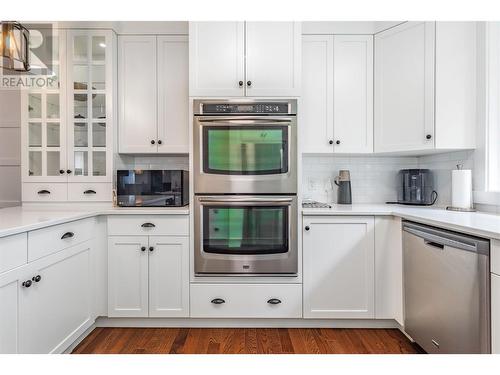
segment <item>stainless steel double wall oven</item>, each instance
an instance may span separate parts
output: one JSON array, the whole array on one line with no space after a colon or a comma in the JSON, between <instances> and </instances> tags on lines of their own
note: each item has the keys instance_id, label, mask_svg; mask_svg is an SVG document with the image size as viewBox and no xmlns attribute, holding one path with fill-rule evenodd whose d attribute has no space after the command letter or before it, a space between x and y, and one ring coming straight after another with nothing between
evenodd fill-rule
<instances>
[{"instance_id":1,"label":"stainless steel double wall oven","mask_svg":"<svg viewBox=\"0 0 500 375\"><path fill-rule=\"evenodd\" d=\"M194 142L195 235L195 273L199 275L292 275L297 273L297 139L296 100L260 100L237 99L231 100L194 100L193 138Z\"/></svg>"}]
</instances>

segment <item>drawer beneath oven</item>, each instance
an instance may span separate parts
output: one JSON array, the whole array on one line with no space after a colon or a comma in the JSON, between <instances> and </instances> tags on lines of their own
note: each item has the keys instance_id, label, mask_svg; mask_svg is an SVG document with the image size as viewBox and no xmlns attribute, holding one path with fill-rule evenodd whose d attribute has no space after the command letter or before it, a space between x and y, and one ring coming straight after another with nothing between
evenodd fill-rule
<instances>
[{"instance_id":1,"label":"drawer beneath oven","mask_svg":"<svg viewBox=\"0 0 500 375\"><path fill-rule=\"evenodd\" d=\"M190 299L191 317L196 318L302 318L302 285L298 284L191 284L190 291Z\"/></svg>"}]
</instances>

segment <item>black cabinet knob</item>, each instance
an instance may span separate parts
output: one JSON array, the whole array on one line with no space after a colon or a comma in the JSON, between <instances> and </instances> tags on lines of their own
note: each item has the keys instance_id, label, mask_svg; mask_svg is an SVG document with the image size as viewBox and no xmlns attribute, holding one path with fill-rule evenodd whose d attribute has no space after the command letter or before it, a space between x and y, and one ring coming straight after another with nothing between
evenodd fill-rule
<instances>
[{"instance_id":1,"label":"black cabinet knob","mask_svg":"<svg viewBox=\"0 0 500 375\"><path fill-rule=\"evenodd\" d=\"M68 169L69 170L66 170L67 175L68 174L71 174L72 172L72 171Z\"/></svg>"},{"instance_id":2,"label":"black cabinet knob","mask_svg":"<svg viewBox=\"0 0 500 375\"><path fill-rule=\"evenodd\" d=\"M340 143L340 140L337 140L336 143L338 145L340 145L341 141Z\"/></svg>"},{"instance_id":3,"label":"black cabinet knob","mask_svg":"<svg viewBox=\"0 0 500 375\"><path fill-rule=\"evenodd\" d=\"M247 85L249 88L252 84L252 81L248 80L250 81L247 81Z\"/></svg>"},{"instance_id":4,"label":"black cabinet knob","mask_svg":"<svg viewBox=\"0 0 500 375\"><path fill-rule=\"evenodd\" d=\"M431 134L427 134L426 137L427 140L429 140L433 137L432 136Z\"/></svg>"},{"instance_id":5,"label":"black cabinet knob","mask_svg":"<svg viewBox=\"0 0 500 375\"><path fill-rule=\"evenodd\" d=\"M243 81L239 81L238 83L239 87L243 87L244 82Z\"/></svg>"},{"instance_id":6,"label":"black cabinet knob","mask_svg":"<svg viewBox=\"0 0 500 375\"><path fill-rule=\"evenodd\" d=\"M210 303L218 305L226 303L225 302L225 300L220 298L216 298L210 301L212 302Z\"/></svg>"},{"instance_id":7,"label":"black cabinet knob","mask_svg":"<svg viewBox=\"0 0 500 375\"><path fill-rule=\"evenodd\" d=\"M32 285L32 281L30 280L26 280L28 281L24 281L22 284L23 287L28 288Z\"/></svg>"},{"instance_id":8,"label":"black cabinet knob","mask_svg":"<svg viewBox=\"0 0 500 375\"><path fill-rule=\"evenodd\" d=\"M32 278L33 281L38 283L39 281L40 283L41 277L40 275L37 275Z\"/></svg>"},{"instance_id":9,"label":"black cabinet knob","mask_svg":"<svg viewBox=\"0 0 500 375\"><path fill-rule=\"evenodd\" d=\"M333 143L333 140L329 140L329 144L332 145L333 145L334 141Z\"/></svg>"},{"instance_id":10,"label":"black cabinet knob","mask_svg":"<svg viewBox=\"0 0 500 375\"><path fill-rule=\"evenodd\" d=\"M151 144L154 145L155 144L155 140L151 140Z\"/></svg>"},{"instance_id":11,"label":"black cabinet knob","mask_svg":"<svg viewBox=\"0 0 500 375\"><path fill-rule=\"evenodd\" d=\"M61 169L62 170L59 170L60 175L61 174L64 174L65 172L65 171Z\"/></svg>"},{"instance_id":12,"label":"black cabinet knob","mask_svg":"<svg viewBox=\"0 0 500 375\"><path fill-rule=\"evenodd\" d=\"M149 250L151 253L154 249L154 247L152 246L151 247L150 245Z\"/></svg>"},{"instance_id":13,"label":"black cabinet knob","mask_svg":"<svg viewBox=\"0 0 500 375\"><path fill-rule=\"evenodd\" d=\"M308 231L310 230L310 227L309 226L305 226L305 230Z\"/></svg>"},{"instance_id":14,"label":"black cabinet knob","mask_svg":"<svg viewBox=\"0 0 500 375\"><path fill-rule=\"evenodd\" d=\"M141 250L143 253L146 249L146 247L144 246L143 247L142 245Z\"/></svg>"},{"instance_id":15,"label":"black cabinet knob","mask_svg":"<svg viewBox=\"0 0 500 375\"><path fill-rule=\"evenodd\" d=\"M158 144L161 145L162 143L162 141L160 140L158 140Z\"/></svg>"},{"instance_id":16,"label":"black cabinet knob","mask_svg":"<svg viewBox=\"0 0 500 375\"><path fill-rule=\"evenodd\" d=\"M267 303L272 305L276 305L281 303L282 301L276 298L272 298L268 300Z\"/></svg>"}]
</instances>

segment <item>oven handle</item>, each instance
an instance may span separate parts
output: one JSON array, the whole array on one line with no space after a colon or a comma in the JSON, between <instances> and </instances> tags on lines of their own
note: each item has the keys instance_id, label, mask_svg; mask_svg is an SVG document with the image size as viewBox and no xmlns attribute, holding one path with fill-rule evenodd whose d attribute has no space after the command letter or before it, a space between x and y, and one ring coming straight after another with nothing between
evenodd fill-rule
<instances>
[{"instance_id":1,"label":"oven handle","mask_svg":"<svg viewBox=\"0 0 500 375\"><path fill-rule=\"evenodd\" d=\"M218 205L223 205L233 203L249 203L254 204L277 205L282 205L283 203L287 203L291 204L293 202L293 198L283 197L272 198L254 197L224 197L223 199L216 197L206 197L202 198L198 198L200 203L212 203Z\"/></svg>"},{"instance_id":2,"label":"oven handle","mask_svg":"<svg viewBox=\"0 0 500 375\"><path fill-rule=\"evenodd\" d=\"M295 119L292 117L258 117L242 116L237 117L208 117L198 118L199 124L203 125L204 123L212 125L216 124L217 125L234 125L257 124L261 125L266 124L289 124Z\"/></svg>"}]
</instances>

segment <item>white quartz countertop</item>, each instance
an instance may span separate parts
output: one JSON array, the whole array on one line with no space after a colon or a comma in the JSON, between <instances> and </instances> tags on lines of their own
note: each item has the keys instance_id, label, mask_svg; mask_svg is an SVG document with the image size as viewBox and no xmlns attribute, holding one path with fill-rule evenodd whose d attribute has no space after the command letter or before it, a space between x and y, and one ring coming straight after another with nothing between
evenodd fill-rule
<instances>
[{"instance_id":1,"label":"white quartz countertop","mask_svg":"<svg viewBox=\"0 0 500 375\"><path fill-rule=\"evenodd\" d=\"M143 208L116 208L109 205L87 207L69 205L65 206L56 206L48 205L43 207L39 206L34 207L22 206L0 209L0 237L4 237L10 235L38 229L63 223L101 215L157 215L161 214L176 215L189 215L189 207Z\"/></svg>"},{"instance_id":2,"label":"white quartz countertop","mask_svg":"<svg viewBox=\"0 0 500 375\"><path fill-rule=\"evenodd\" d=\"M489 238L500 239L500 215L476 212L458 212L445 210L444 208L405 206L406 205L372 204L355 204L351 205L332 205L332 208L308 208L302 210L302 216L331 215L368 215L372 216L387 215L391 215L421 223L435 226L470 234Z\"/></svg>"}]
</instances>

